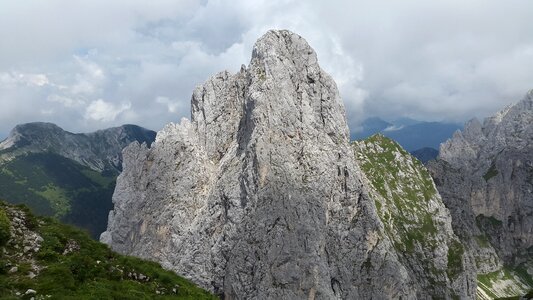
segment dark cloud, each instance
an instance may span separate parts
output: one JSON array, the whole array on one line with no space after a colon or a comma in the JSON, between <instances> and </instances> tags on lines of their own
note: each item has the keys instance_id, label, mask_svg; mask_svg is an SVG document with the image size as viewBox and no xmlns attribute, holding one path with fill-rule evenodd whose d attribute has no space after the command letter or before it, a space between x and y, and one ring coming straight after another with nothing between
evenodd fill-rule
<instances>
[{"instance_id":1,"label":"dark cloud","mask_svg":"<svg viewBox=\"0 0 533 300\"><path fill-rule=\"evenodd\" d=\"M188 117L190 96L194 87L215 73L224 70L237 71L242 63L248 63L252 46L257 38L270 28L286 28L303 35L317 51L321 65L336 79L345 103L351 128L355 128L363 118L370 116L389 118L408 117L427 120L463 121L474 116L483 117L521 98L533 85L533 2L520 0L498 1L413 1L297 1L285 0L263 1L223 1L161 0L156 3L137 0L108 1L98 0L76 3L60 0L41 1L37 0L21 1L10 0L0 3L0 104L0 137L18 123L33 121L52 121L71 131L88 131L124 123L135 123L158 130L166 123Z\"/></svg>"}]
</instances>

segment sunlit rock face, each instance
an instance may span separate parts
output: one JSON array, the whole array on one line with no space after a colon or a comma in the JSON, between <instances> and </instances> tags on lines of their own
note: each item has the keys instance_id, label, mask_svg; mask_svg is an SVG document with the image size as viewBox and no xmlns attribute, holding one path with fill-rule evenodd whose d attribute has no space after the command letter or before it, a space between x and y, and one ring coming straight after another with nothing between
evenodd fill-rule
<instances>
[{"instance_id":1,"label":"sunlit rock face","mask_svg":"<svg viewBox=\"0 0 533 300\"><path fill-rule=\"evenodd\" d=\"M168 268L229 299L407 299L457 295L471 297L466 287L453 290L446 275L442 286L428 289L426 282L411 271L410 262L401 259L387 234L381 221L350 144L344 108L335 81L318 66L316 53L302 37L288 31L269 31L255 43L250 64L235 75L223 71L195 89L191 101L192 117L177 124L169 124L160 132L151 148L135 143L123 150L124 169L118 180L114 196L115 209L110 212L108 229L100 238L117 251L158 261Z\"/></svg>"}]
</instances>

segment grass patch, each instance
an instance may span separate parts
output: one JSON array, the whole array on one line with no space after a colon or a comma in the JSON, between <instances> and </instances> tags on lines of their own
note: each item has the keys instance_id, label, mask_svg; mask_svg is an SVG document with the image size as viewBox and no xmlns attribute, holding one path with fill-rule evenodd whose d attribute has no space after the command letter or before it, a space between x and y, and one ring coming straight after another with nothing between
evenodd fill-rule
<instances>
[{"instance_id":1,"label":"grass patch","mask_svg":"<svg viewBox=\"0 0 533 300\"><path fill-rule=\"evenodd\" d=\"M502 221L497 219L496 218L492 216L488 216L488 217L482 214L476 216L476 222L479 228L484 228L488 226L492 228L496 228L504 226L503 225Z\"/></svg>"},{"instance_id":2,"label":"grass patch","mask_svg":"<svg viewBox=\"0 0 533 300\"><path fill-rule=\"evenodd\" d=\"M384 204L379 199L375 201L378 214L392 237L398 250L405 251L412 253L418 243L424 248L433 247L431 240L436 233L437 229L428 210L427 203L437 193L430 175L423 165L394 141L378 134L361 141L355 142L357 159L375 191L383 198ZM394 219L394 230L389 219Z\"/></svg>"},{"instance_id":3,"label":"grass patch","mask_svg":"<svg viewBox=\"0 0 533 300\"><path fill-rule=\"evenodd\" d=\"M44 239L41 244L41 248L35 255L36 263L44 267L36 278L30 279L23 275L30 267L19 263L19 272L12 274L0 273L0 298L4 299L15 296L15 291L23 292L30 288L38 292L36 297L50 295L52 299L217 299L213 295L197 287L187 280L169 271L164 270L159 264L128 256L120 255L112 251L105 245L91 239L88 234L71 226L65 225L51 218L40 218L36 230ZM78 246L71 252L65 253L67 246L74 244Z\"/></svg>"},{"instance_id":4,"label":"grass patch","mask_svg":"<svg viewBox=\"0 0 533 300\"><path fill-rule=\"evenodd\" d=\"M70 203L71 201L67 195L66 191L52 184L49 184L41 190L34 192L38 195L41 196L49 201L52 207L56 213L54 215L55 217L60 218L64 216L69 212L70 208Z\"/></svg>"},{"instance_id":5,"label":"grass patch","mask_svg":"<svg viewBox=\"0 0 533 300\"><path fill-rule=\"evenodd\" d=\"M484 234L480 235L476 235L475 238L478 245L483 248L487 248L490 247L490 243L486 235Z\"/></svg>"},{"instance_id":6,"label":"grass patch","mask_svg":"<svg viewBox=\"0 0 533 300\"><path fill-rule=\"evenodd\" d=\"M494 177L498 175L499 172L498 171L495 166L494 162L493 162L490 167L488 171L483 175L483 179L484 177L485 181L487 181Z\"/></svg>"},{"instance_id":7,"label":"grass patch","mask_svg":"<svg viewBox=\"0 0 533 300\"><path fill-rule=\"evenodd\" d=\"M462 261L463 259L464 249L461 243L457 240L453 240L449 246L448 252L448 256L447 273L450 278L457 278L458 275L460 275L463 269L463 265Z\"/></svg>"},{"instance_id":8,"label":"grass patch","mask_svg":"<svg viewBox=\"0 0 533 300\"><path fill-rule=\"evenodd\" d=\"M513 267L505 266L500 270L485 274L478 274L477 276L478 286L490 296L495 299L518 299L525 294L533 287L533 281L531 277L526 271L524 266ZM493 286L498 283L501 284L502 282L513 283L508 286L502 291L501 287L499 292L494 290Z\"/></svg>"},{"instance_id":9,"label":"grass patch","mask_svg":"<svg viewBox=\"0 0 533 300\"><path fill-rule=\"evenodd\" d=\"M0 247L4 246L6 244L10 237L10 221L4 209L0 207ZM2 254L3 253L0 253L0 258Z\"/></svg>"},{"instance_id":10,"label":"grass patch","mask_svg":"<svg viewBox=\"0 0 533 300\"><path fill-rule=\"evenodd\" d=\"M403 259L423 265L428 285L433 287L440 285L446 288L446 281L442 280L446 275L446 269L437 267L432 259L420 259L431 251L435 250L439 243L445 242L437 236L442 225L435 220L435 212L434 203L437 192L433 180L425 167L420 161L413 157L398 144L392 140L378 133L364 140L353 142L356 158L361 168L372 187L371 196L374 200L378 214L388 235L397 251ZM456 240L453 246L450 268L450 274L455 276L463 271L462 260L458 263L456 261L457 256L462 259L462 245Z\"/></svg>"}]
</instances>

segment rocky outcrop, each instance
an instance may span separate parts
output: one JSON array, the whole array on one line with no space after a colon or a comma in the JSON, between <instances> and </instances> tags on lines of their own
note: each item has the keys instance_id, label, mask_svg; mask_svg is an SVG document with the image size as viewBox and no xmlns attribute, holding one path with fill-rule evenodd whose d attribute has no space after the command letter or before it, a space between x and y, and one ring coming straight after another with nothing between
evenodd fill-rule
<instances>
[{"instance_id":1,"label":"rocky outcrop","mask_svg":"<svg viewBox=\"0 0 533 300\"><path fill-rule=\"evenodd\" d=\"M472 256L465 253L463 245L452 230L450 213L444 205L431 177L425 167L398 144L382 135L378 134L365 140L353 142L356 158L364 173L365 185L371 188L369 194L374 201L380 218L384 225L386 234L393 243L400 259L407 268L411 278L416 278L423 290L432 291L431 298L465 298L475 294L476 276Z\"/></svg>"},{"instance_id":2,"label":"rocky outcrop","mask_svg":"<svg viewBox=\"0 0 533 300\"><path fill-rule=\"evenodd\" d=\"M446 205L451 211L454 221L454 229L475 255L479 274L494 274L508 269L517 270L526 277L532 278L533 272L531 257L533 257L533 103L533 91L530 91L523 100L514 105L508 107L481 123L475 119L467 123L464 130L456 132L452 139L441 145L438 161L430 162L428 166ZM497 296L506 296L504 293Z\"/></svg>"},{"instance_id":3,"label":"rocky outcrop","mask_svg":"<svg viewBox=\"0 0 533 300\"><path fill-rule=\"evenodd\" d=\"M225 72L215 75L194 91L191 102L192 120L183 119L180 124L169 124L159 133L151 149L135 142L124 150L124 169L118 180L113 200L115 205L109 216L108 228L100 238L117 251L154 260L228 299L391 299L428 298L440 291L442 296L456 294L471 297L467 289L454 289L444 273L441 278L444 285L434 288L411 271L410 261L403 260L386 232L376 210L350 144L344 109L334 80L318 66L316 54L302 37L287 31L269 31L255 43L250 64L235 75ZM442 245L439 264L447 264L447 232ZM444 213L442 224L449 224Z\"/></svg>"},{"instance_id":4,"label":"rocky outcrop","mask_svg":"<svg viewBox=\"0 0 533 300\"><path fill-rule=\"evenodd\" d=\"M8 205L0 199L0 268L1 276L0 299L171 299L216 300L215 296L154 263L131 257L126 257L113 252L106 246L92 239L83 231L60 223L54 219L35 216L25 207Z\"/></svg>"},{"instance_id":5,"label":"rocky outcrop","mask_svg":"<svg viewBox=\"0 0 533 300\"><path fill-rule=\"evenodd\" d=\"M121 154L122 149L134 141L150 144L155 140L155 132L143 128L135 125L125 125L118 127L102 130L86 134L75 134L65 131L56 125L51 123L43 123L37 122L18 125L12 130L8 138L0 143L0 162L13 159L13 158L24 154L50 152L73 160L96 171L104 171L121 172L122 157Z\"/></svg>"}]
</instances>

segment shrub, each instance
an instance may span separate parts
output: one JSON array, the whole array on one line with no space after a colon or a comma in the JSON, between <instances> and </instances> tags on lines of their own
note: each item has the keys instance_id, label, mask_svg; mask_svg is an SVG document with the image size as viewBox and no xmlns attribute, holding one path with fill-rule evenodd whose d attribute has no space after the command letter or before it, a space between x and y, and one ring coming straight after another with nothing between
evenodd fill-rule
<instances>
[{"instance_id":1,"label":"shrub","mask_svg":"<svg viewBox=\"0 0 533 300\"><path fill-rule=\"evenodd\" d=\"M8 217L4 209L0 207L0 247L5 245L9 239L10 237L10 222Z\"/></svg>"}]
</instances>

